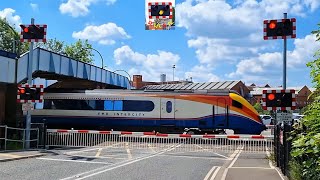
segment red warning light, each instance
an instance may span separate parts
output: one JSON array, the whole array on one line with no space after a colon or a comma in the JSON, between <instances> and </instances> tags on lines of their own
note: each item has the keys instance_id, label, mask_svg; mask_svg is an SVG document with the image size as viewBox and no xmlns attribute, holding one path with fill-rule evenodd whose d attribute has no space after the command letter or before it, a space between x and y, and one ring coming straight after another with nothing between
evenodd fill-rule
<instances>
[{"instance_id":1,"label":"red warning light","mask_svg":"<svg viewBox=\"0 0 320 180\"><path fill-rule=\"evenodd\" d=\"M23 94L25 93L25 89L20 89L20 93Z\"/></svg>"},{"instance_id":2,"label":"red warning light","mask_svg":"<svg viewBox=\"0 0 320 180\"><path fill-rule=\"evenodd\" d=\"M272 21L271 21L269 25L269 28L272 29L276 28L276 22Z\"/></svg>"},{"instance_id":3,"label":"red warning light","mask_svg":"<svg viewBox=\"0 0 320 180\"><path fill-rule=\"evenodd\" d=\"M29 31L29 30L26 26L24 29L25 34L26 33L30 32Z\"/></svg>"},{"instance_id":4,"label":"red warning light","mask_svg":"<svg viewBox=\"0 0 320 180\"><path fill-rule=\"evenodd\" d=\"M269 94L268 96L268 100L274 100L275 99L275 95L273 94Z\"/></svg>"}]
</instances>

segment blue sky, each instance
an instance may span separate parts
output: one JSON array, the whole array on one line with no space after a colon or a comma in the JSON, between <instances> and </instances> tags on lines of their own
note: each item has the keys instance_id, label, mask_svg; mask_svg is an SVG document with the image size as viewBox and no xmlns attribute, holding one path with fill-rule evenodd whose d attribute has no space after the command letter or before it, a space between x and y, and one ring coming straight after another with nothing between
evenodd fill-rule
<instances>
[{"instance_id":1,"label":"blue sky","mask_svg":"<svg viewBox=\"0 0 320 180\"><path fill-rule=\"evenodd\" d=\"M288 63L287 86L301 86L306 85L311 86L310 71L305 64L312 59L314 51L320 48L320 42L315 42L315 37L309 33L318 28L316 24L320 22L320 2L316 0L284 0L280 2L276 0L237 0L233 1L213 0L176 0L176 30L168 31L144 31L145 13L145 0L21 0L1 1L0 8L0 18L7 18L10 23L15 24L17 29L19 24L29 24L32 16L37 24L48 24L48 38L56 38L69 44L74 42L78 39L88 39L95 49L101 52L104 59L104 64L111 70L122 69L126 70L131 74L142 74L145 81L159 81L161 72L167 74L167 79L172 81L172 65L176 64L175 75L175 80L180 80L192 77L193 81L200 82L230 80L241 80L247 84L254 83L258 85L270 84L274 86L282 85L282 40L274 40L264 41L262 29L263 19L281 19L284 11L288 13L288 18L297 18L297 39L288 39ZM94 52L95 65L101 66L100 56Z\"/></svg>"}]
</instances>

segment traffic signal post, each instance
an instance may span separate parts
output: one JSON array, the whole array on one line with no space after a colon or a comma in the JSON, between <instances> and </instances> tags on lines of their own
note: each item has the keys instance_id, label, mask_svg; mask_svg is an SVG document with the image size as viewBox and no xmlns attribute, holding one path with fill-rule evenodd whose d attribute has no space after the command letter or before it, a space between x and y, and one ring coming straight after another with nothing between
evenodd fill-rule
<instances>
[{"instance_id":1,"label":"traffic signal post","mask_svg":"<svg viewBox=\"0 0 320 180\"><path fill-rule=\"evenodd\" d=\"M287 19L287 13L284 13L284 19L272 20L265 20L264 23L264 40L283 39L284 43L283 52L283 88L285 91L286 87L286 72L287 44L287 38L296 38L296 20L295 18Z\"/></svg>"},{"instance_id":2,"label":"traffic signal post","mask_svg":"<svg viewBox=\"0 0 320 180\"><path fill-rule=\"evenodd\" d=\"M22 95L27 102L23 101L26 103L32 103L23 107L28 107L33 106L33 102L37 102L37 97L36 97L38 90L34 91L30 89L28 89L30 87L37 88L32 85L32 80L33 50L34 42L46 42L46 37L47 25L35 25L34 22L34 18L31 18L31 25L20 25L21 29L20 41L23 42L30 42L29 55L28 68L27 81L28 87L24 88L25 94L18 91L18 100L22 99ZM31 118L31 108L27 108L26 125L25 145L26 149L30 149L30 140ZM28 94L26 93L27 89L28 90ZM42 92L43 94L43 89Z\"/></svg>"}]
</instances>

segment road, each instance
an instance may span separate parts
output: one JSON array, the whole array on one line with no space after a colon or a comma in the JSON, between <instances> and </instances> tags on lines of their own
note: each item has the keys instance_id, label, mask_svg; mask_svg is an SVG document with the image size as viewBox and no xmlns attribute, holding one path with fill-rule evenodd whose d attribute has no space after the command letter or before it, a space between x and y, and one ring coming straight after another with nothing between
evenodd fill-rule
<instances>
[{"instance_id":1,"label":"road","mask_svg":"<svg viewBox=\"0 0 320 180\"><path fill-rule=\"evenodd\" d=\"M112 148L83 148L79 149L57 150L50 150L46 156L37 158L6 162L0 164L0 175L1 179L11 180L16 179L31 179L35 180L40 179L97 179L146 179L185 179L204 179L207 175L209 171L211 176L216 171L228 160L230 153L196 152L176 152L173 148L169 148L158 151L153 149L132 149L126 148L122 149Z\"/></svg>"},{"instance_id":2,"label":"road","mask_svg":"<svg viewBox=\"0 0 320 180\"><path fill-rule=\"evenodd\" d=\"M131 146L126 142L117 142L113 146L61 149L56 149L48 150L45 156L36 158L5 162L0 164L0 179L12 180L21 179L30 179L34 180L51 179L62 179L64 180L79 179L142 180L181 180L209 180L220 179L224 180L243 179L250 176L254 179L260 176L259 180L270 179L281 179L275 170L266 158L266 154L260 153L246 153L239 149L235 150L226 151L227 145L216 146L208 151L206 144L166 144L151 146L147 143L131 142Z\"/></svg>"}]
</instances>

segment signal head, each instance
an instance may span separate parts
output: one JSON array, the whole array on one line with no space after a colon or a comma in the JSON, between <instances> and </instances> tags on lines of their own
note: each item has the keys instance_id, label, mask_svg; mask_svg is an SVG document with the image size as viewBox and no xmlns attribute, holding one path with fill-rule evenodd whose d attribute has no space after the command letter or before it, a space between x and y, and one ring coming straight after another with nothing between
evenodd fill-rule
<instances>
[{"instance_id":1,"label":"signal head","mask_svg":"<svg viewBox=\"0 0 320 180\"><path fill-rule=\"evenodd\" d=\"M269 24L269 28L271 29L275 29L277 25L278 24L274 21L271 21Z\"/></svg>"}]
</instances>

